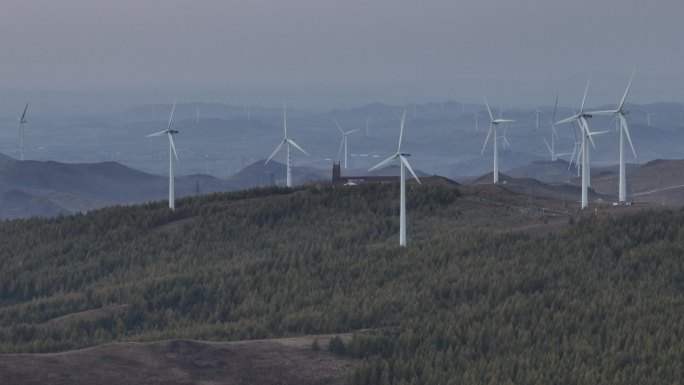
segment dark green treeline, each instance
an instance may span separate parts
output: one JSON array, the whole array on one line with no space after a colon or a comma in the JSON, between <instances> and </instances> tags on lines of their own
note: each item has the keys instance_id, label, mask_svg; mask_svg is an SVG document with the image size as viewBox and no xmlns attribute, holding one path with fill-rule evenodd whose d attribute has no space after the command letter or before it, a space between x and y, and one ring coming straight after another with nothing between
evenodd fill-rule
<instances>
[{"instance_id":1,"label":"dark green treeline","mask_svg":"<svg viewBox=\"0 0 684 385\"><path fill-rule=\"evenodd\" d=\"M12 221L0 223L0 353L59 351L114 341L139 341L172 338L236 340L373 329L371 336L357 338L343 350L364 359L364 364L348 381L360 384L647 384L677 383L684 375L684 211L648 211L616 218L596 216L580 219L559 232L536 236L513 232L493 232L483 225L470 225L463 212L467 204L456 186L433 184L409 187L409 248L398 249L397 184L349 188L309 187L293 190L272 188L183 199L173 214L162 204L111 208L73 217ZM504 205L486 215L523 215ZM60 316L100 308L98 316Z\"/></svg>"}]
</instances>

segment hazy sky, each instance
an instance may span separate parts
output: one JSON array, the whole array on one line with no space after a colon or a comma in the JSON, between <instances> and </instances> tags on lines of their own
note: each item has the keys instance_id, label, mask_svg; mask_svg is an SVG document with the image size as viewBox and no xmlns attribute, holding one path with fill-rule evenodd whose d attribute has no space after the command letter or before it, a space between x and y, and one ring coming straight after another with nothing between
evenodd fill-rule
<instances>
[{"instance_id":1,"label":"hazy sky","mask_svg":"<svg viewBox=\"0 0 684 385\"><path fill-rule=\"evenodd\" d=\"M519 81L542 81L598 73L629 74L634 67L642 74L683 77L684 69L684 22L684 1L680 0L369 0L186 0L4 0L0 17L0 52L4 52L0 67L0 87L54 88L167 86L172 85L204 86L222 84L316 84L394 82L473 79L509 79Z\"/></svg>"}]
</instances>

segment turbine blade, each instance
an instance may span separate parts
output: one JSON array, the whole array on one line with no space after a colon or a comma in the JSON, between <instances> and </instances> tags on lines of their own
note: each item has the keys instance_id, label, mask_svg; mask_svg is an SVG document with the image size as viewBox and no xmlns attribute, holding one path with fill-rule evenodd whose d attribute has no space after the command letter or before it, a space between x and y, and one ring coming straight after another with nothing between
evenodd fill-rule
<instances>
[{"instance_id":1,"label":"turbine blade","mask_svg":"<svg viewBox=\"0 0 684 385\"><path fill-rule=\"evenodd\" d=\"M399 155L399 157L404 166L407 168L419 184L421 184L421 183L419 179L412 168L411 167L409 163L405 157L401 155Z\"/></svg>"},{"instance_id":2,"label":"turbine blade","mask_svg":"<svg viewBox=\"0 0 684 385\"><path fill-rule=\"evenodd\" d=\"M343 136L338 152L338 161L340 158L342 149L344 144L345 136Z\"/></svg>"},{"instance_id":3,"label":"turbine blade","mask_svg":"<svg viewBox=\"0 0 684 385\"><path fill-rule=\"evenodd\" d=\"M483 155L484 151L484 150L493 130L495 124L492 122L490 125L490 127L482 148L481 155Z\"/></svg>"},{"instance_id":4,"label":"turbine blade","mask_svg":"<svg viewBox=\"0 0 684 385\"><path fill-rule=\"evenodd\" d=\"M555 118L557 109L558 98L558 94L557 93L555 100L553 114L551 122L555 122Z\"/></svg>"},{"instance_id":5,"label":"turbine blade","mask_svg":"<svg viewBox=\"0 0 684 385\"><path fill-rule=\"evenodd\" d=\"M173 133L172 135L169 131L168 136L172 151L177 161L179 161L179 159L176 150L173 138Z\"/></svg>"},{"instance_id":6,"label":"turbine blade","mask_svg":"<svg viewBox=\"0 0 684 385\"><path fill-rule=\"evenodd\" d=\"M168 133L169 132L165 130L163 131L162 131L147 135L146 137L150 137L161 136Z\"/></svg>"},{"instance_id":7,"label":"turbine blade","mask_svg":"<svg viewBox=\"0 0 684 385\"><path fill-rule=\"evenodd\" d=\"M583 97L581 106L580 111L580 115L583 113L586 99L590 82L590 80L588 80L585 90L584 96Z\"/></svg>"},{"instance_id":8,"label":"turbine blade","mask_svg":"<svg viewBox=\"0 0 684 385\"><path fill-rule=\"evenodd\" d=\"M345 135L345 133L339 124L336 120L337 119L333 119L333 120L337 127L340 132L344 135Z\"/></svg>"},{"instance_id":9,"label":"turbine blade","mask_svg":"<svg viewBox=\"0 0 684 385\"><path fill-rule=\"evenodd\" d=\"M172 109L169 120L166 132L170 131L170 128L173 116L175 109L176 103L174 100L174 103L172 107Z\"/></svg>"},{"instance_id":10,"label":"turbine blade","mask_svg":"<svg viewBox=\"0 0 684 385\"><path fill-rule=\"evenodd\" d=\"M547 140L543 137L542 138L543 140L546 145L547 148L551 154L552 156L553 154L552 150Z\"/></svg>"},{"instance_id":11,"label":"turbine blade","mask_svg":"<svg viewBox=\"0 0 684 385\"><path fill-rule=\"evenodd\" d=\"M265 162L266 165L282 148L285 143L285 140L283 140L276 148L273 152L267 159Z\"/></svg>"},{"instance_id":12,"label":"turbine blade","mask_svg":"<svg viewBox=\"0 0 684 385\"><path fill-rule=\"evenodd\" d=\"M568 170L570 169L573 163L575 158L575 154L577 151L577 143L575 143L574 147L573 145L573 150L570 161L568 166Z\"/></svg>"},{"instance_id":13,"label":"turbine blade","mask_svg":"<svg viewBox=\"0 0 684 385\"><path fill-rule=\"evenodd\" d=\"M620 111L618 110L604 110L600 111L594 111L588 112L588 114L593 115L598 115L605 116L614 115Z\"/></svg>"},{"instance_id":14,"label":"turbine blade","mask_svg":"<svg viewBox=\"0 0 684 385\"><path fill-rule=\"evenodd\" d=\"M25 121L25 118L28 106L30 105L27 103L21 117L20 121L23 122Z\"/></svg>"},{"instance_id":15,"label":"turbine blade","mask_svg":"<svg viewBox=\"0 0 684 385\"><path fill-rule=\"evenodd\" d=\"M619 105L618 106L618 110L622 110L623 107L627 96L633 81L636 71L634 71L632 75L629 83L623 96Z\"/></svg>"},{"instance_id":16,"label":"turbine blade","mask_svg":"<svg viewBox=\"0 0 684 385\"><path fill-rule=\"evenodd\" d=\"M394 160L396 158L400 156L399 154L396 154L384 160L372 167L367 170L369 171L373 171L382 167L388 164Z\"/></svg>"},{"instance_id":17,"label":"turbine blade","mask_svg":"<svg viewBox=\"0 0 684 385\"><path fill-rule=\"evenodd\" d=\"M551 126L552 130L552 135L557 141L559 138L559 136L557 131L555 127L555 124L552 122ZM553 138L552 139L553 141Z\"/></svg>"},{"instance_id":18,"label":"turbine blade","mask_svg":"<svg viewBox=\"0 0 684 385\"><path fill-rule=\"evenodd\" d=\"M398 149L397 153L400 153L401 151L401 147L403 136L404 127L405 121L406 110L404 110L401 121L400 132L398 147Z\"/></svg>"},{"instance_id":19,"label":"turbine blade","mask_svg":"<svg viewBox=\"0 0 684 385\"><path fill-rule=\"evenodd\" d=\"M594 147L595 149L595 144L592 137L592 133L589 131L588 124L583 116L578 119L580 126L580 127L583 133L583 135L586 135L590 141L593 148Z\"/></svg>"},{"instance_id":20,"label":"turbine blade","mask_svg":"<svg viewBox=\"0 0 684 385\"><path fill-rule=\"evenodd\" d=\"M347 135L360 130L361 129L354 129L345 133Z\"/></svg>"},{"instance_id":21,"label":"turbine blade","mask_svg":"<svg viewBox=\"0 0 684 385\"><path fill-rule=\"evenodd\" d=\"M593 148L596 148L595 144L593 140L593 136L595 136L605 134L609 132L610 131L601 131L597 132L593 132L588 134L588 138L589 138Z\"/></svg>"},{"instance_id":22,"label":"turbine blade","mask_svg":"<svg viewBox=\"0 0 684 385\"><path fill-rule=\"evenodd\" d=\"M285 141L303 153L308 156L310 156L307 152L298 145L292 140L288 138L284 140Z\"/></svg>"},{"instance_id":23,"label":"turbine blade","mask_svg":"<svg viewBox=\"0 0 684 385\"><path fill-rule=\"evenodd\" d=\"M284 138L287 138L287 127L286 110L286 106L284 101L283 104L283 112L284 130Z\"/></svg>"},{"instance_id":24,"label":"turbine blade","mask_svg":"<svg viewBox=\"0 0 684 385\"><path fill-rule=\"evenodd\" d=\"M579 150L577 156L576 164L579 169L580 163L580 159L583 155L584 149L582 145L580 143Z\"/></svg>"},{"instance_id":25,"label":"turbine blade","mask_svg":"<svg viewBox=\"0 0 684 385\"><path fill-rule=\"evenodd\" d=\"M490 108L487 99L485 95L484 98L485 102L490 118L491 121L494 121L494 119Z\"/></svg>"},{"instance_id":26,"label":"turbine blade","mask_svg":"<svg viewBox=\"0 0 684 385\"><path fill-rule=\"evenodd\" d=\"M618 116L620 120L621 126L625 133L633 153L636 160L637 156L631 138L626 120L622 114L619 114Z\"/></svg>"},{"instance_id":27,"label":"turbine blade","mask_svg":"<svg viewBox=\"0 0 684 385\"><path fill-rule=\"evenodd\" d=\"M570 117L561 120L555 123L556 124L561 124L568 123L574 121L578 119L577 115Z\"/></svg>"}]
</instances>

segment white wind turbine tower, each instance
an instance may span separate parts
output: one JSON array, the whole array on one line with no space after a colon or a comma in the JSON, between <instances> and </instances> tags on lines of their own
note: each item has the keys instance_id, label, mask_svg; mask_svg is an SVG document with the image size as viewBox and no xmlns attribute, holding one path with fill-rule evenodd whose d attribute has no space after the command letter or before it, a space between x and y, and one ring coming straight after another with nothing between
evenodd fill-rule
<instances>
[{"instance_id":1,"label":"white wind turbine tower","mask_svg":"<svg viewBox=\"0 0 684 385\"><path fill-rule=\"evenodd\" d=\"M375 170L388 164L396 159L400 159L400 238L399 243L402 248L406 246L406 184L405 166L409 171L419 184L420 180L412 169L406 158L411 156L410 154L401 152L401 148L405 119L406 111L404 111L401 121L399 141L398 149L395 154L370 168L369 171Z\"/></svg>"},{"instance_id":2,"label":"white wind turbine tower","mask_svg":"<svg viewBox=\"0 0 684 385\"><path fill-rule=\"evenodd\" d=\"M169 142L169 208L174 211L175 207L175 198L174 183L173 160L174 155L178 162L178 157L173 140L173 136L179 132L175 130L171 130L171 125L172 119L175 109L176 103L174 102L171 112L167 128L166 130L155 133L148 135L148 137L161 136L167 135Z\"/></svg>"},{"instance_id":3,"label":"white wind turbine tower","mask_svg":"<svg viewBox=\"0 0 684 385\"><path fill-rule=\"evenodd\" d=\"M265 164L268 163L284 146L286 149L286 187L292 187L291 172L291 166L290 145L291 145L309 157L310 155L298 145L292 139L288 138L287 131L286 108L284 103L283 108L284 112L283 116L284 128L284 137L283 139L266 161Z\"/></svg>"},{"instance_id":4,"label":"white wind turbine tower","mask_svg":"<svg viewBox=\"0 0 684 385\"><path fill-rule=\"evenodd\" d=\"M347 169L348 167L348 151L347 147L348 141L348 135L352 133L360 130L361 129L356 129L346 132L342 129L338 122L334 119L333 119L337 127L342 135L342 139L339 150L338 151L338 160L339 158L342 150L344 147L344 168Z\"/></svg>"},{"instance_id":5,"label":"white wind turbine tower","mask_svg":"<svg viewBox=\"0 0 684 385\"><path fill-rule=\"evenodd\" d=\"M595 135L605 133L606 131L593 133L589 131L587 120L585 119L593 117L589 114L584 112L584 107L589 86L589 82L587 82L579 113L557 122L557 124L567 123L576 121L579 125L582 136L581 146L578 157L581 157L581 164L582 168L581 175L582 179L581 198L581 209L588 207L589 166L589 141L594 147L593 136Z\"/></svg>"},{"instance_id":6,"label":"white wind turbine tower","mask_svg":"<svg viewBox=\"0 0 684 385\"><path fill-rule=\"evenodd\" d=\"M514 120L500 119L494 119L486 97L484 98L486 105L491 121L489 130L482 149L481 154L482 155L490 136L493 136L493 183L498 183L499 170L498 159L498 141L499 137L497 128L499 124L510 122L514 122Z\"/></svg>"},{"instance_id":7,"label":"white wind turbine tower","mask_svg":"<svg viewBox=\"0 0 684 385\"><path fill-rule=\"evenodd\" d=\"M19 123L19 144L20 160L23 161L24 159L24 126L27 121L26 119L26 115L27 109L29 104L27 103L21 116L20 118L17 114L17 119Z\"/></svg>"},{"instance_id":8,"label":"white wind turbine tower","mask_svg":"<svg viewBox=\"0 0 684 385\"><path fill-rule=\"evenodd\" d=\"M618 119L620 127L619 148L619 202L624 204L627 200L626 177L624 149L624 137L626 136L632 151L635 159L637 158L631 138L625 116L628 112L624 110L624 104L632 83L634 77L634 73L630 80L623 96L616 109L612 110L591 112L589 113L593 115L613 115Z\"/></svg>"}]
</instances>

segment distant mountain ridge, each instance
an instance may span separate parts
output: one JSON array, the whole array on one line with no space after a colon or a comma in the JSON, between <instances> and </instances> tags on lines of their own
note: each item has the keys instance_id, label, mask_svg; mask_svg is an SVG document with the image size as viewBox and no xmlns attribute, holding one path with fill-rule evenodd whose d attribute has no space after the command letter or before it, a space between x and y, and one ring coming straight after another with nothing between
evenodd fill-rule
<instances>
[{"instance_id":1,"label":"distant mountain ridge","mask_svg":"<svg viewBox=\"0 0 684 385\"><path fill-rule=\"evenodd\" d=\"M73 164L50 161L11 161L0 163L0 218L23 218L37 216L47 217L86 211L116 204L140 203L168 199L168 177L150 174L112 161L96 163L79 163ZM254 163L226 180L207 175L198 174L175 177L175 190L177 198L193 195L236 190L260 186L267 186L282 182L285 177L285 166L273 160L267 164L262 160ZM330 180L330 175L311 168L296 166L293 170L295 185L321 180Z\"/></svg>"},{"instance_id":2,"label":"distant mountain ridge","mask_svg":"<svg viewBox=\"0 0 684 385\"><path fill-rule=\"evenodd\" d=\"M2 164L0 155L0 219L23 218L38 216L50 217L55 215L89 211L110 205L140 203L168 199L168 177L161 175L154 175L114 162L71 164L49 161L16 161L11 158ZM568 163L562 159L555 162L534 160L526 165L514 168L500 176L503 187L518 194L556 199L579 200L580 192L575 172L567 169ZM630 165L628 175L629 194L634 201L665 203L675 205L684 205L684 160L656 160L643 165ZM285 165L276 161L258 160L226 179L200 174L177 176L175 180L177 198L193 195L285 184ZM617 189L617 174L614 167L604 168L596 167L590 191L590 199L614 200ZM295 186L318 181L329 182L332 176L332 164L329 170L307 167L293 167L292 172ZM399 176L399 166L393 165L370 173L363 169L342 170L342 176L384 175ZM468 184L491 184L491 171L471 180ZM431 175L415 168L417 175L421 178Z\"/></svg>"},{"instance_id":3,"label":"distant mountain ridge","mask_svg":"<svg viewBox=\"0 0 684 385\"><path fill-rule=\"evenodd\" d=\"M166 177L149 174L123 165L116 162L107 162L84 164L70 164L51 161L16 161L0 165L0 217L9 218L40 216L51 216L62 213L81 212L110 205L136 203L165 199L168 193L168 181ZM195 194L229 190L232 186L227 182L207 175L176 176L176 196L181 197Z\"/></svg>"}]
</instances>

